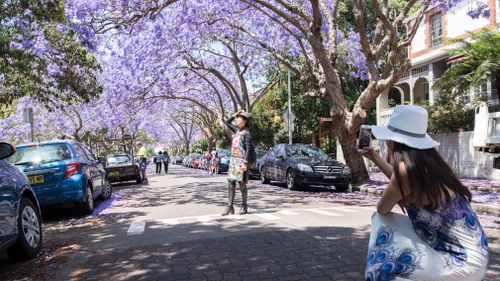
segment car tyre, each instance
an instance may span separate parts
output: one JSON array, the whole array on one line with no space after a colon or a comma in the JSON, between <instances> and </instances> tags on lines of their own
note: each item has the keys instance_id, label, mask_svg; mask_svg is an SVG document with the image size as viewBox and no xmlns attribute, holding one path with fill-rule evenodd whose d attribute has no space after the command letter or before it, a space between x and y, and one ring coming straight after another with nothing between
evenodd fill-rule
<instances>
[{"instance_id":1,"label":"car tyre","mask_svg":"<svg viewBox=\"0 0 500 281\"><path fill-rule=\"evenodd\" d=\"M348 190L349 188L349 184L337 184L339 185L335 185L335 190L340 192L344 192Z\"/></svg>"},{"instance_id":2,"label":"car tyre","mask_svg":"<svg viewBox=\"0 0 500 281\"><path fill-rule=\"evenodd\" d=\"M88 183L87 183L85 196L86 198L84 203L82 203L81 209L83 214L92 214L92 213L94 209L94 203L92 193L91 185Z\"/></svg>"},{"instance_id":3,"label":"car tyre","mask_svg":"<svg viewBox=\"0 0 500 281\"><path fill-rule=\"evenodd\" d=\"M113 189L111 183L107 180L105 180L103 188L103 191L101 195L100 194L100 199L102 200L106 200L111 198Z\"/></svg>"},{"instance_id":4,"label":"car tyre","mask_svg":"<svg viewBox=\"0 0 500 281\"><path fill-rule=\"evenodd\" d=\"M264 184L269 184L270 182L270 181L266 176L265 170L266 169L262 168L259 174L260 180L261 183Z\"/></svg>"},{"instance_id":5,"label":"car tyre","mask_svg":"<svg viewBox=\"0 0 500 281\"><path fill-rule=\"evenodd\" d=\"M21 199L17 224L18 226L18 238L14 245L7 249L7 253L13 260L20 261L36 257L41 249L42 241L42 229L41 216L39 210L32 201L25 197Z\"/></svg>"},{"instance_id":6,"label":"car tyre","mask_svg":"<svg viewBox=\"0 0 500 281\"><path fill-rule=\"evenodd\" d=\"M298 188L298 184L297 184L295 176L292 170L289 169L287 172L286 177L286 185L289 190L295 190Z\"/></svg>"}]
</instances>

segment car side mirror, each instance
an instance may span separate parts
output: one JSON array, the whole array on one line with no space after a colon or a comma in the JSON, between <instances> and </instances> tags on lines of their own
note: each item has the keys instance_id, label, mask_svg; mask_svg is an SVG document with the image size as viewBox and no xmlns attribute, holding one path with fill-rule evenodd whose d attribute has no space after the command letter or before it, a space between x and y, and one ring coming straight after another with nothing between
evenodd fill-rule
<instances>
[{"instance_id":1,"label":"car side mirror","mask_svg":"<svg viewBox=\"0 0 500 281\"><path fill-rule=\"evenodd\" d=\"M0 159L4 159L9 157L15 154L15 148L11 145L9 143L1 142L0 145Z\"/></svg>"}]
</instances>

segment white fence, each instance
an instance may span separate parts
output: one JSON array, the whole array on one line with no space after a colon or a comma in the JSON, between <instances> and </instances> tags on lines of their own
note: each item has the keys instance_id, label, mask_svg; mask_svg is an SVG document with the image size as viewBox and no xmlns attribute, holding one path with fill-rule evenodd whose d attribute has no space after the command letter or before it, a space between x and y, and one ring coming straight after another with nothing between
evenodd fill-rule
<instances>
[{"instance_id":1,"label":"white fence","mask_svg":"<svg viewBox=\"0 0 500 281\"><path fill-rule=\"evenodd\" d=\"M494 158L500 156L500 155L481 152L473 149L472 142L472 132L459 132L461 133L437 134L430 136L435 140L441 143L437 150L454 171L460 178L475 178L495 180L500 180L500 169L494 169L493 166ZM340 145L338 143L337 148L337 159L342 162L345 163ZM369 170L370 170L373 164L365 161Z\"/></svg>"}]
</instances>

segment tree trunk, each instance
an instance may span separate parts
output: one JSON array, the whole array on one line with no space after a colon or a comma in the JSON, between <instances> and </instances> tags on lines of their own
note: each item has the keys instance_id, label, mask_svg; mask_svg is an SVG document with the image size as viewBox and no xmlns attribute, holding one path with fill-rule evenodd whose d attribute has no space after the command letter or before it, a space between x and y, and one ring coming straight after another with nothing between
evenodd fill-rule
<instances>
[{"instance_id":1,"label":"tree trunk","mask_svg":"<svg viewBox=\"0 0 500 281\"><path fill-rule=\"evenodd\" d=\"M185 155L189 155L190 151L190 140L186 140L188 141L185 141Z\"/></svg>"},{"instance_id":2,"label":"tree trunk","mask_svg":"<svg viewBox=\"0 0 500 281\"><path fill-rule=\"evenodd\" d=\"M345 130L339 139L342 147L343 155L347 165L350 167L352 175L352 183L361 183L365 181L365 180L369 178L367 170L364 162L363 157L357 150L356 143L357 136L352 134L348 134Z\"/></svg>"}]
</instances>

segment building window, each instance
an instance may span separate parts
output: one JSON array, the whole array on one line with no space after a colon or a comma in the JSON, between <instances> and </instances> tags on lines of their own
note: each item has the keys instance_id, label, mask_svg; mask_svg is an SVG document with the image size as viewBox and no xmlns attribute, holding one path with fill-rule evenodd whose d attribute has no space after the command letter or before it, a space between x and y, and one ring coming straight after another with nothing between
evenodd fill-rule
<instances>
[{"instance_id":1,"label":"building window","mask_svg":"<svg viewBox=\"0 0 500 281\"><path fill-rule=\"evenodd\" d=\"M430 89L428 81L426 80L423 84L424 97L426 101L430 101Z\"/></svg>"},{"instance_id":2,"label":"building window","mask_svg":"<svg viewBox=\"0 0 500 281\"><path fill-rule=\"evenodd\" d=\"M431 15L430 22L430 47L434 47L440 45L442 42L442 17L441 13L439 13L432 16Z\"/></svg>"}]
</instances>

